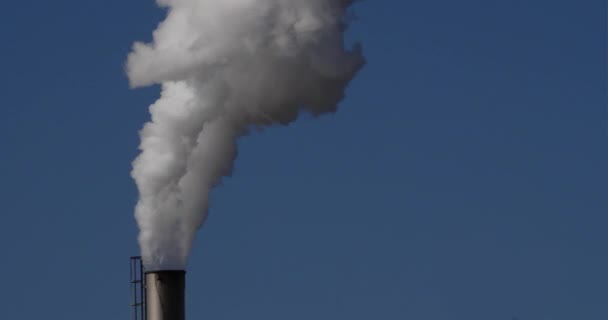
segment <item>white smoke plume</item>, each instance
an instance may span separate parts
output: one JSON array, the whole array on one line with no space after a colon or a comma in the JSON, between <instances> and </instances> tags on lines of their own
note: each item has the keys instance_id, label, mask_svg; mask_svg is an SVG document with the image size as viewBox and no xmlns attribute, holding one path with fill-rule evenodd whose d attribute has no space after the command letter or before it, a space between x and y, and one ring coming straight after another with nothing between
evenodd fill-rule
<instances>
[{"instance_id":1,"label":"white smoke plume","mask_svg":"<svg viewBox=\"0 0 608 320\"><path fill-rule=\"evenodd\" d=\"M167 17L154 32L152 44L135 43L127 61L126 69L132 87L162 84L161 97L150 107L151 119L141 131L141 153L134 162L132 174L140 193L135 215L140 229L139 241L145 266L149 270L184 269L195 233L204 221L208 210L210 190L231 173L233 162L237 154L237 140L252 128L277 124L287 124L295 120L301 111L317 115L335 111L347 85L365 62L358 44L351 49L345 48L344 33L348 24L347 10L353 0L157 0L158 5L167 7Z\"/></svg>"}]
</instances>

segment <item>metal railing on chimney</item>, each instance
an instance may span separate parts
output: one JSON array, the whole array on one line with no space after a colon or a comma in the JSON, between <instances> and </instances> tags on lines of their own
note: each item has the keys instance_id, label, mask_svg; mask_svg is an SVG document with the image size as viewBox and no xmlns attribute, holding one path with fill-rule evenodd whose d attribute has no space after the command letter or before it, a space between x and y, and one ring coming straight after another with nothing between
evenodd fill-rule
<instances>
[{"instance_id":1,"label":"metal railing on chimney","mask_svg":"<svg viewBox=\"0 0 608 320\"><path fill-rule=\"evenodd\" d=\"M145 277L142 260L140 256L134 256L130 258L130 305L132 308L132 320L146 320L146 300Z\"/></svg>"}]
</instances>

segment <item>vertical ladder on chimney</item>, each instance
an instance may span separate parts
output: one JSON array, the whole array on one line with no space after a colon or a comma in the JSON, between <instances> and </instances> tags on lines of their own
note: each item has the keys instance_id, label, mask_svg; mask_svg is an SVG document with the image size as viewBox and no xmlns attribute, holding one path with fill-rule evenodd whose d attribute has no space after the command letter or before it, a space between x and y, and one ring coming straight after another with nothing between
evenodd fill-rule
<instances>
[{"instance_id":1,"label":"vertical ladder on chimney","mask_svg":"<svg viewBox=\"0 0 608 320\"><path fill-rule=\"evenodd\" d=\"M145 277L143 268L143 264L140 256L134 256L130 258L130 305L132 308L132 320L146 320L146 307L145 284Z\"/></svg>"}]
</instances>

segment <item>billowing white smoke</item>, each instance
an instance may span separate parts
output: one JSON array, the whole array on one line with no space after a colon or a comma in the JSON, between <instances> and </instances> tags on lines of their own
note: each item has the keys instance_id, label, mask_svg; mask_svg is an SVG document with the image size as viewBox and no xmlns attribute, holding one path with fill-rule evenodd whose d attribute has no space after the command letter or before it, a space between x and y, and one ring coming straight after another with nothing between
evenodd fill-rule
<instances>
[{"instance_id":1,"label":"billowing white smoke","mask_svg":"<svg viewBox=\"0 0 608 320\"><path fill-rule=\"evenodd\" d=\"M152 119L141 131L141 153L134 162L132 174L141 194L135 211L140 230L139 240L145 265L148 270L184 269L194 235L206 217L210 190L220 182L222 177L230 175L237 152L237 138L246 134L250 128L275 124L287 124L295 120L302 110L316 115L335 111L337 104L343 97L345 87L364 63L359 47L349 50L344 47L344 32L348 23L346 12L352 1L348 0L157 0L158 4L168 8L168 16L153 34L153 43L135 43L128 57L127 72L132 87L162 84L161 98L149 107Z\"/></svg>"}]
</instances>

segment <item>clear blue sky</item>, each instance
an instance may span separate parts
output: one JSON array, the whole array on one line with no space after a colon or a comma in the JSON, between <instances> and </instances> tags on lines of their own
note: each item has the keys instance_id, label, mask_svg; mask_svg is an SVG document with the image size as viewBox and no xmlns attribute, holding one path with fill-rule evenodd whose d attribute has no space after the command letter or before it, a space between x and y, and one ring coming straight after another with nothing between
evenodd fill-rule
<instances>
[{"instance_id":1,"label":"clear blue sky","mask_svg":"<svg viewBox=\"0 0 608 320\"><path fill-rule=\"evenodd\" d=\"M196 241L188 272L188 319L313 319L512 320L608 320L608 187L608 160L606 110L606 1L486 1L368 1L355 6L359 20L348 36L362 41L369 63L352 84L338 114L315 120L305 117L293 127L272 129L241 139L235 175L213 193L211 215ZM137 254L136 227L131 214L138 194L128 173L138 145L137 131L148 118L147 106L158 97L158 88L130 91L122 67L133 40L146 40L164 14L151 0L118 0L96 1L59 0L55 1L9 1L4 4L0 33L0 84L2 100L0 124L0 193L2 217L0 224L0 270L4 276L0 293L0 319L129 319L128 256Z\"/></svg>"}]
</instances>

